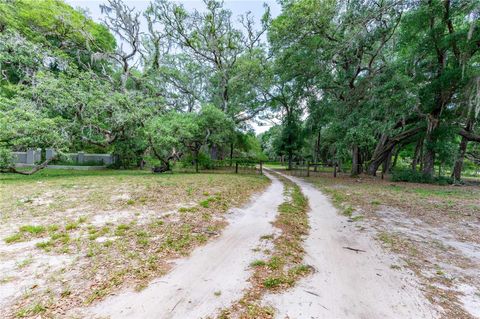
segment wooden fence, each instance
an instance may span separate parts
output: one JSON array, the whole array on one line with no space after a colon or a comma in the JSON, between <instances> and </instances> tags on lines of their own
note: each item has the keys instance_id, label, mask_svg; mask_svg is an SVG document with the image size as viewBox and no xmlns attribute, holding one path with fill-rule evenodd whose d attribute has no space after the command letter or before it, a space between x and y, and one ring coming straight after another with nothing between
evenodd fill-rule
<instances>
[{"instance_id":1,"label":"wooden fence","mask_svg":"<svg viewBox=\"0 0 480 319\"><path fill-rule=\"evenodd\" d=\"M210 160L207 164L203 164L189 163L185 165L185 163L177 163L173 169L174 172L195 173L225 173L248 174L263 174L263 162L255 160L247 159L228 159L226 160Z\"/></svg>"},{"instance_id":2,"label":"wooden fence","mask_svg":"<svg viewBox=\"0 0 480 319\"><path fill-rule=\"evenodd\" d=\"M337 164L322 163L306 162L294 162L291 169L286 171L291 175L302 177L306 177L323 175L326 173L331 173L336 178L339 171Z\"/></svg>"}]
</instances>

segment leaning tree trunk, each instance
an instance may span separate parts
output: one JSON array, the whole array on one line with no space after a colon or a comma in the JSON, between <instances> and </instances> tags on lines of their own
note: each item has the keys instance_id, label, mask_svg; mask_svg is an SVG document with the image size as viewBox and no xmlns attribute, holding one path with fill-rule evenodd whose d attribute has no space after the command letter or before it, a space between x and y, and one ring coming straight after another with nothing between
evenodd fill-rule
<instances>
[{"instance_id":1,"label":"leaning tree trunk","mask_svg":"<svg viewBox=\"0 0 480 319\"><path fill-rule=\"evenodd\" d=\"M393 147L390 151L382 164L382 176L387 173L390 169L392 160L392 157Z\"/></svg>"},{"instance_id":2,"label":"leaning tree trunk","mask_svg":"<svg viewBox=\"0 0 480 319\"><path fill-rule=\"evenodd\" d=\"M391 154L394 147L399 143L403 141L413 137L419 133L422 129L421 127L417 127L402 132L392 137L388 137L385 133L380 139L369 163L369 166L367 171L369 175L375 176L378 169L385 161Z\"/></svg>"},{"instance_id":3,"label":"leaning tree trunk","mask_svg":"<svg viewBox=\"0 0 480 319\"><path fill-rule=\"evenodd\" d=\"M388 135L384 133L378 142L368 167L367 172L370 175L375 176L379 166L385 161L385 157L390 151L391 150L387 150L385 154L385 148L388 141Z\"/></svg>"},{"instance_id":4,"label":"leaning tree trunk","mask_svg":"<svg viewBox=\"0 0 480 319\"><path fill-rule=\"evenodd\" d=\"M400 150L401 152L401 145L399 145L399 147L398 145L395 153L393 162L389 168L389 173L392 173L393 169L395 169L396 166L398 161Z\"/></svg>"},{"instance_id":5,"label":"leaning tree trunk","mask_svg":"<svg viewBox=\"0 0 480 319\"><path fill-rule=\"evenodd\" d=\"M458 154L456 159L455 162L451 177L456 181L460 181L461 179L461 174L463 169L463 165L464 159L468 144L468 140L466 136L462 136L461 142L460 142ZM465 131L469 132L472 130L473 126L473 121L469 120L465 128Z\"/></svg>"},{"instance_id":6,"label":"leaning tree trunk","mask_svg":"<svg viewBox=\"0 0 480 319\"><path fill-rule=\"evenodd\" d=\"M18 170L13 166L9 167L5 169L0 169L0 173L14 173L22 175L32 175L36 173L41 170L45 169L49 164L51 162L57 159L58 156L55 156L51 158L38 165L37 165L32 169L28 171Z\"/></svg>"}]
</instances>

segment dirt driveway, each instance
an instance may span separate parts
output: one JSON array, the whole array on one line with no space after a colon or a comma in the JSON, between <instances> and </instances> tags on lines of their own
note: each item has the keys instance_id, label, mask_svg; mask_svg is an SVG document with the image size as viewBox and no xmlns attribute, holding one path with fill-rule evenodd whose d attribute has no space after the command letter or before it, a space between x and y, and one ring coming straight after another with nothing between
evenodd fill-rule
<instances>
[{"instance_id":1,"label":"dirt driveway","mask_svg":"<svg viewBox=\"0 0 480 319\"><path fill-rule=\"evenodd\" d=\"M370 234L361 232L340 215L321 192L311 185L295 178L290 179L297 183L310 202L310 233L305 240L306 262L316 270L313 274L302 279L294 288L280 293L267 295L262 302L275 307L276 318L436 318L436 312L422 293L414 274L406 269L395 269L391 266L399 263L398 258L384 250ZM189 257L181 260L170 273L150 284L148 288L140 292L127 291L108 298L88 310L90 315L107 316L114 318L204 318L216 316L221 308L227 307L241 296L243 290L248 289L249 264L259 257L253 249L261 236L272 232L271 222L275 217L277 207L283 202L282 185L276 177L269 175L273 182L267 190L241 209L237 209L229 220L229 225L219 238L198 249Z\"/></svg>"}]
</instances>

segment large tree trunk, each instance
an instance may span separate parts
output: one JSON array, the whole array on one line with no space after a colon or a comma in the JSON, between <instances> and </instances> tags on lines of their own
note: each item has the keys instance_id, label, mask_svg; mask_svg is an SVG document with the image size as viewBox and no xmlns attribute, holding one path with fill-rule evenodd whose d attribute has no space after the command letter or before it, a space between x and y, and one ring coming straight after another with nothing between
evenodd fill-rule
<instances>
[{"instance_id":1,"label":"large tree trunk","mask_svg":"<svg viewBox=\"0 0 480 319\"><path fill-rule=\"evenodd\" d=\"M358 146L356 145L354 145L352 149L352 163L351 176L356 176L362 173L363 169L362 161L361 156L360 150Z\"/></svg>"},{"instance_id":2,"label":"large tree trunk","mask_svg":"<svg viewBox=\"0 0 480 319\"><path fill-rule=\"evenodd\" d=\"M394 159L392 164L389 168L389 173L391 173L396 166L398 161L400 150L401 152L402 145L398 145L396 149L395 156L394 154Z\"/></svg>"},{"instance_id":3,"label":"large tree trunk","mask_svg":"<svg viewBox=\"0 0 480 319\"><path fill-rule=\"evenodd\" d=\"M369 166L366 172L370 175L375 176L379 166L384 162L386 156L382 156L383 151L387 143L388 139L388 135L384 133L378 142L371 160ZM387 150L387 153L389 153L389 150Z\"/></svg>"},{"instance_id":4,"label":"large tree trunk","mask_svg":"<svg viewBox=\"0 0 480 319\"><path fill-rule=\"evenodd\" d=\"M382 164L382 175L386 174L390 169L391 165L392 159L393 148L392 148L386 157L383 163Z\"/></svg>"},{"instance_id":5,"label":"large tree trunk","mask_svg":"<svg viewBox=\"0 0 480 319\"><path fill-rule=\"evenodd\" d=\"M463 165L464 159L468 144L468 140L466 136L462 136L461 142L460 142L458 154L456 159L455 162L451 177L456 181L460 181L461 179L461 174L463 169ZM473 122L472 120L468 120L465 130L467 132L471 132L471 131L473 127Z\"/></svg>"},{"instance_id":6,"label":"large tree trunk","mask_svg":"<svg viewBox=\"0 0 480 319\"><path fill-rule=\"evenodd\" d=\"M292 170L293 164L293 156L292 152L289 152L288 155L288 170Z\"/></svg>"},{"instance_id":7,"label":"large tree trunk","mask_svg":"<svg viewBox=\"0 0 480 319\"><path fill-rule=\"evenodd\" d=\"M436 134L436 130L439 128L440 122L438 114L435 113L428 116L427 125L427 130L425 139L426 141L426 146L425 153L423 159L423 173L429 176L433 176L436 153L434 147L437 141Z\"/></svg>"},{"instance_id":8,"label":"large tree trunk","mask_svg":"<svg viewBox=\"0 0 480 319\"><path fill-rule=\"evenodd\" d=\"M417 127L402 132L392 137L389 137L385 134L383 134L379 141L370 161L367 171L369 175L375 176L378 169L385 161L390 155L391 157L391 152L396 145L401 142L414 136L419 133L422 129L421 127Z\"/></svg>"},{"instance_id":9,"label":"large tree trunk","mask_svg":"<svg viewBox=\"0 0 480 319\"><path fill-rule=\"evenodd\" d=\"M417 142L414 153L411 166L413 171L416 171L417 167L417 165L422 156L423 142L424 140L422 136Z\"/></svg>"}]
</instances>

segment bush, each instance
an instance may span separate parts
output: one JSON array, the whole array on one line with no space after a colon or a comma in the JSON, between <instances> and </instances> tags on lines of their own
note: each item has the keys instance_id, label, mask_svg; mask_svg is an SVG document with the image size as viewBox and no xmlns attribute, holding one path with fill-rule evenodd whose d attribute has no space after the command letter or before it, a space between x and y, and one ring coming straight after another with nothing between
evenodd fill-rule
<instances>
[{"instance_id":1,"label":"bush","mask_svg":"<svg viewBox=\"0 0 480 319\"><path fill-rule=\"evenodd\" d=\"M198 160L199 168L202 169L214 169L215 165L215 161L210 158L209 155L205 154L204 152L200 152L198 156ZM181 162L181 167L188 168L195 167L195 158L194 156L190 154L185 154L181 159L180 164Z\"/></svg>"},{"instance_id":2,"label":"bush","mask_svg":"<svg viewBox=\"0 0 480 319\"><path fill-rule=\"evenodd\" d=\"M453 179L449 177L442 176L438 177L433 177L418 171L410 170L397 170L392 172L391 180L395 182L399 181L403 182L426 183L445 185L451 184L453 183Z\"/></svg>"}]
</instances>

